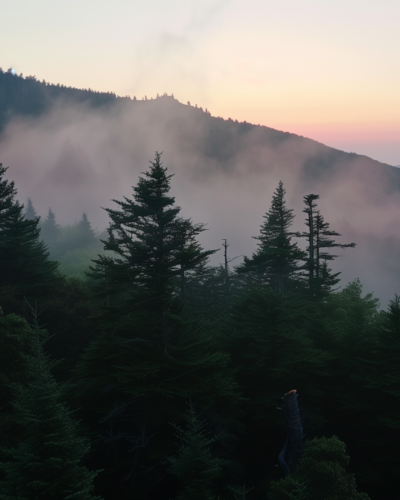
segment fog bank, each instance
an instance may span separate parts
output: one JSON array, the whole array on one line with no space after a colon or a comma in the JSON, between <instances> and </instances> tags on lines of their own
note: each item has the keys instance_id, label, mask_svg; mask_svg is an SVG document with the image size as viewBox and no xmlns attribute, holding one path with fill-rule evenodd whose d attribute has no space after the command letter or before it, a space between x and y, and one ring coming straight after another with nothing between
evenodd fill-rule
<instances>
[{"instance_id":1,"label":"fog bank","mask_svg":"<svg viewBox=\"0 0 400 500\"><path fill-rule=\"evenodd\" d=\"M102 229L108 225L107 213L100 207L115 207L111 200L130 196L141 172L146 171L156 151L162 151L163 163L173 175L172 192L185 217L190 217L196 222L206 222L209 230L201 236L203 245L208 248L220 248L222 238L228 238L230 256L250 255L257 243L251 238L258 234L263 214L268 210L273 192L281 179L287 192L287 206L296 210L295 230L305 230L302 197L312 192L321 196L318 207L333 229L343 232L342 243L354 241L357 248L343 250L343 256L336 260L335 268L343 271L343 282L359 277L365 286L365 291L374 291L384 304L400 289L400 242L398 230L400 219L400 171L362 156L344 153L308 139L267 128L212 117L201 109L179 103L171 97L165 96L155 100L118 103L98 110L59 102L44 116L38 119L25 119L14 117L0 137L0 162L9 167L8 178L15 181L19 199L23 202L30 197L38 214L44 217L51 206L59 223L66 224L81 218L82 212L86 212L93 226ZM215 255L216 262L222 261L222 252Z\"/></svg>"}]
</instances>

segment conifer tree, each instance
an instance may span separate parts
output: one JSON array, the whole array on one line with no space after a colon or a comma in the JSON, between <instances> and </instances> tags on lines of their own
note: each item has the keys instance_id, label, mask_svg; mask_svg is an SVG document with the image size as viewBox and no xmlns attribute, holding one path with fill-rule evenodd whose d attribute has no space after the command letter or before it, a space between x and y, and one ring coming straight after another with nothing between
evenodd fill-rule
<instances>
[{"instance_id":1,"label":"conifer tree","mask_svg":"<svg viewBox=\"0 0 400 500\"><path fill-rule=\"evenodd\" d=\"M215 253L218 250L212 250L204 251L197 239L195 238L205 230L205 224L199 223L195 224L189 219L181 219L177 227L177 231L175 237L181 242L181 246L179 254L180 264L180 294L182 299L186 299L186 288L192 284L192 282L203 278L207 272L206 268L206 264L209 256Z\"/></svg>"},{"instance_id":2,"label":"conifer tree","mask_svg":"<svg viewBox=\"0 0 400 500\"><path fill-rule=\"evenodd\" d=\"M27 206L25 210L25 218L29 220L36 220L37 216L36 210L34 208L32 203L31 198L28 197L28 201Z\"/></svg>"},{"instance_id":3,"label":"conifer tree","mask_svg":"<svg viewBox=\"0 0 400 500\"><path fill-rule=\"evenodd\" d=\"M41 292L49 285L57 281L58 277L56 271L58 264L48 260L49 253L43 242L39 240L40 229L38 228L39 218L32 220L27 220L23 214L23 206L13 199L16 193L13 182L9 183L2 178L6 170L1 166L0 171L0 286L8 286L13 287L17 294L36 294Z\"/></svg>"},{"instance_id":4,"label":"conifer tree","mask_svg":"<svg viewBox=\"0 0 400 500\"><path fill-rule=\"evenodd\" d=\"M319 195L309 194L304 197L305 207L303 211L306 215L306 224L308 227L308 231L296 235L306 238L308 242L307 253L308 251L308 258L304 267L307 271L308 277L308 287L312 297L319 298L325 296L332 291L332 287L336 285L339 281L338 277L341 273L332 273L332 270L328 267L327 262L335 259L337 255L330 254L326 250L333 248L354 248L356 243L342 244L336 242L332 237L342 235L330 229L330 224L326 222L320 212L316 210L317 205L315 201L319 199Z\"/></svg>"},{"instance_id":5,"label":"conifer tree","mask_svg":"<svg viewBox=\"0 0 400 500\"><path fill-rule=\"evenodd\" d=\"M2 222L4 217L6 217L7 212L12 206L14 202L14 198L17 192L14 181L9 181L3 178L5 174L9 167L3 167L3 163L0 163L0 222Z\"/></svg>"},{"instance_id":6,"label":"conifer tree","mask_svg":"<svg viewBox=\"0 0 400 500\"><path fill-rule=\"evenodd\" d=\"M16 439L18 442L19 429L12 415L12 384L21 383L25 383L27 379L27 375L26 356L30 353L31 345L31 331L26 321L15 314L4 315L0 307L0 398L1 402L0 413L0 447L15 445Z\"/></svg>"},{"instance_id":7,"label":"conifer tree","mask_svg":"<svg viewBox=\"0 0 400 500\"><path fill-rule=\"evenodd\" d=\"M184 282L184 275L207 261L210 251L203 251L195 240L196 236L204 230L204 224L193 224L188 220L178 217L181 208L174 206L175 199L169 195L171 175L167 175L167 169L162 166L160 153L156 153L155 161L151 163L150 169L140 177L137 187L133 187L133 200L125 197L124 201L114 200L123 210L106 209L111 220L108 230L108 239L104 241L104 249L114 252L118 257L99 256L88 275L97 283L99 292L105 296L119 297L113 304L113 311L119 315L128 314L135 310L152 311L161 342L166 349L168 344L170 324L173 314L169 312L171 308L176 306L176 288L177 278Z\"/></svg>"},{"instance_id":8,"label":"conifer tree","mask_svg":"<svg viewBox=\"0 0 400 500\"><path fill-rule=\"evenodd\" d=\"M57 243L60 236L61 232L60 226L56 222L55 214L50 207L48 213L46 220L42 223L41 228L41 232L40 234L52 254L57 254Z\"/></svg>"},{"instance_id":9,"label":"conifer tree","mask_svg":"<svg viewBox=\"0 0 400 500\"><path fill-rule=\"evenodd\" d=\"M183 484L184 488L178 495L177 500L212 500L216 498L212 493L212 485L216 478L221 474L222 466L224 462L222 459L212 456L211 446L216 439L208 437L205 428L205 422L200 421L195 412L193 404L190 404L189 410L187 411L185 419L187 428L183 429L175 424L176 436L180 442L177 456L169 458L170 465L170 473L178 477Z\"/></svg>"},{"instance_id":10,"label":"conifer tree","mask_svg":"<svg viewBox=\"0 0 400 500\"><path fill-rule=\"evenodd\" d=\"M368 494L357 492L354 475L345 472L350 460L346 453L345 444L335 436L329 439L325 438L316 439L306 442L303 459L293 475L289 475L284 479L273 483L267 500L339 500L369 500Z\"/></svg>"},{"instance_id":11,"label":"conifer tree","mask_svg":"<svg viewBox=\"0 0 400 500\"><path fill-rule=\"evenodd\" d=\"M370 457L369 470L378 476L380 481L385 485L385 492L381 495L389 497L390 490L398 489L399 471L397 461L400 431L398 405L396 404L400 397L400 296L396 294L389 304L387 310L380 313L381 322L375 330L377 334L372 337L368 354L372 357L372 363L364 364L364 370L359 372L366 384L368 392L364 397L372 402L372 411L369 409L369 417L367 422L363 422L363 428L374 436L374 441L366 443L366 451Z\"/></svg>"},{"instance_id":12,"label":"conifer tree","mask_svg":"<svg viewBox=\"0 0 400 500\"><path fill-rule=\"evenodd\" d=\"M279 392L286 393L295 380L297 389L307 386L308 392L316 395L319 390L316 374L321 372L327 358L324 352L315 348L304 327L305 312L302 298L294 297L272 289L255 289L247 290L236 303L226 324L227 346L235 365L239 367L237 375L241 389L248 405L250 418L263 420L263 426L271 417L271 410L275 416L276 396Z\"/></svg>"},{"instance_id":13,"label":"conifer tree","mask_svg":"<svg viewBox=\"0 0 400 500\"><path fill-rule=\"evenodd\" d=\"M207 260L209 253L202 250L194 237L204 229L202 224L197 225L178 216L180 209L174 205L174 198L169 195L171 177L162 165L159 153L133 189L133 200L116 201L122 210L107 209L111 220L108 230L108 239L103 241L105 249L113 251L115 256L99 256L88 274L100 296L106 298L102 318L103 331L89 346L78 365L76 373L85 383L81 391L85 404L95 405L103 414L102 420L112 427L112 434L121 436L119 450L127 467L132 467L126 473L131 485L140 478L143 468L153 469L155 457L164 457L169 453L168 442L172 437L168 421L179 422L184 412L186 399L191 393L201 404L202 408L211 408L230 424L234 419L239 397L228 361L228 355L220 350L213 331L187 316L182 298L182 269L187 277ZM124 447L132 450L132 442L137 443L134 454L125 454ZM151 436L156 434L159 438L151 443ZM144 484L135 488L148 487Z\"/></svg>"},{"instance_id":14,"label":"conifer tree","mask_svg":"<svg viewBox=\"0 0 400 500\"><path fill-rule=\"evenodd\" d=\"M94 245L98 243L98 239L97 239L94 231L92 228L91 224L88 219L86 213L82 213L82 218L78 224L78 231L79 235L78 239L79 243L79 246L85 248Z\"/></svg>"},{"instance_id":15,"label":"conifer tree","mask_svg":"<svg viewBox=\"0 0 400 500\"><path fill-rule=\"evenodd\" d=\"M388 309L384 314L384 320L379 332L377 347L377 352L381 369L379 375L376 379L383 391L389 395L396 398L400 398L400 296L396 294L389 304ZM398 419L396 423L392 422L393 427L398 426Z\"/></svg>"},{"instance_id":16,"label":"conifer tree","mask_svg":"<svg viewBox=\"0 0 400 500\"><path fill-rule=\"evenodd\" d=\"M292 224L294 217L293 210L286 208L285 195L285 191L281 180L273 196L270 209L264 216L265 221L261 227L260 236L253 237L259 241L257 250L250 259L245 256L244 263L235 269L240 273L249 273L253 274L258 282L269 285L276 290L283 291L287 289L290 281L298 277L300 269L299 263L304 259L304 254L292 240L293 233L289 230Z\"/></svg>"},{"instance_id":17,"label":"conifer tree","mask_svg":"<svg viewBox=\"0 0 400 500\"><path fill-rule=\"evenodd\" d=\"M61 401L61 389L50 373L50 366L48 358L42 351L46 333L40 330L35 317L35 324L32 334L32 354L27 357L27 366L29 377L28 384L15 386L14 417L21 426L21 441L16 447L7 450L8 461L0 464L5 476L4 481L0 482L0 500L14 499L61 500L89 500L97 497L92 497L93 480L96 475L80 464L82 458L89 449L88 443L78 435L77 424L72 418L71 413Z\"/></svg>"}]
</instances>

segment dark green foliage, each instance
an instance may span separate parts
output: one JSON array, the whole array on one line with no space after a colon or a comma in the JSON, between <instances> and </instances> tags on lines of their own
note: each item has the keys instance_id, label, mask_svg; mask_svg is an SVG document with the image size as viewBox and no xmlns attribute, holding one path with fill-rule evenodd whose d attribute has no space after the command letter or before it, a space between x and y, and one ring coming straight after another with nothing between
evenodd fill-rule
<instances>
[{"instance_id":1,"label":"dark green foliage","mask_svg":"<svg viewBox=\"0 0 400 500\"><path fill-rule=\"evenodd\" d=\"M325 438L315 439L306 443L303 458L295 473L282 480L272 483L271 491L268 495L268 500L369 500L368 494L357 492L354 475L346 472L346 468L349 463L349 458L346 454L345 444L335 436L329 439Z\"/></svg>"},{"instance_id":2,"label":"dark green foliage","mask_svg":"<svg viewBox=\"0 0 400 500\"><path fill-rule=\"evenodd\" d=\"M227 368L229 356L219 348L214 331L186 316L181 286L192 283L194 274L204 265L210 253L201 249L195 238L204 228L178 216L180 208L174 206L174 199L168 195L170 179L160 161L160 155L156 154L155 160L134 189L133 200L127 198L119 204L121 211L107 209L111 219L105 249L114 252L115 257L100 255L88 274L99 297L103 298L105 305L101 318L102 331L85 352L77 369L77 376L85 382L80 392L84 400L83 404L98 408L105 424L100 431L108 448L112 445L113 455L109 455L113 468L125 471L125 487L132 489L134 485L143 495L156 486L157 480L150 485L145 482L143 470L162 469L162 461L171 452L173 438L168 421L181 421L185 408L185 402L191 394L201 409L214 412L227 425L235 421L235 408L239 400L231 370Z\"/></svg>"},{"instance_id":3,"label":"dark green foliage","mask_svg":"<svg viewBox=\"0 0 400 500\"><path fill-rule=\"evenodd\" d=\"M194 407L191 403L190 407L186 414L185 418L186 424L185 429L175 424L176 436L179 441L179 450L177 456L167 459L170 463L169 471L179 479L185 488L177 495L177 500L211 500L217 498L212 493L212 487L216 478L221 475L223 460L212 456L212 445L216 439L208 437L205 428L205 422L200 420L196 414Z\"/></svg>"},{"instance_id":4,"label":"dark green foliage","mask_svg":"<svg viewBox=\"0 0 400 500\"><path fill-rule=\"evenodd\" d=\"M41 298L38 302L38 307L41 311L41 318L51 336L46 344L46 348L53 358L60 360L53 369L53 373L60 379L66 381L70 379L76 364L85 349L98 333L99 323L95 318L99 315L100 304L92 294L86 281L81 278L69 277L50 289L46 297Z\"/></svg>"},{"instance_id":5,"label":"dark green foliage","mask_svg":"<svg viewBox=\"0 0 400 500\"><path fill-rule=\"evenodd\" d=\"M245 292L232 308L230 320L226 321L224 327L224 346L231 355L233 365L236 369L236 377L244 400L242 405L245 415L240 421L246 431L240 437L237 451L239 460L245 465L245 475L241 477L242 481L251 486L255 486L259 493L267 491L264 482L269 470L273 471L286 437L282 415L277 409L281 395L297 388L303 405L311 408L311 412L324 392L320 379L326 372L327 354L314 346L305 327L307 316L307 303L296 294L283 293L267 288L262 289L256 288ZM317 424L321 420L317 415ZM251 484L248 477L252 477Z\"/></svg>"},{"instance_id":6,"label":"dark green foliage","mask_svg":"<svg viewBox=\"0 0 400 500\"><path fill-rule=\"evenodd\" d=\"M360 479L387 484L396 484L395 492L399 493L400 471L398 465L398 443L400 439L400 424L398 408L398 403L400 395L400 299L397 294L389 304L387 311L381 311L380 315L376 317L372 336L370 332L370 342L366 344L361 352L362 358L366 359L358 371L358 376L363 382L365 389L358 397L358 405L362 395L369 404L368 418L359 423L359 427L365 430L364 440L359 444L364 453L363 466L359 472ZM364 408L368 406L364 402Z\"/></svg>"},{"instance_id":7,"label":"dark green foliage","mask_svg":"<svg viewBox=\"0 0 400 500\"><path fill-rule=\"evenodd\" d=\"M297 390L307 386L307 392L311 392L311 383L316 390L317 383L314 386L312 373L321 373L326 357L322 350L315 349L304 327L305 313L303 301L294 295L282 293L268 289L255 289L244 294L240 301L236 303L231 315L232 320L227 325L227 342L233 359L240 367L239 375L246 395L249 399L249 405L258 407L251 411L252 418L270 420L272 408L275 416L276 398L290 390L294 380ZM266 389L273 386L273 391Z\"/></svg>"},{"instance_id":8,"label":"dark green foliage","mask_svg":"<svg viewBox=\"0 0 400 500\"><path fill-rule=\"evenodd\" d=\"M386 393L391 397L396 398L400 398L400 296L396 294L393 300L389 302L388 310L384 313L381 328L379 329L378 340L376 348L377 360L380 366L379 375L375 377L371 380L371 384L378 385L382 391ZM400 422L396 415L396 419L389 424L396 428L400 428Z\"/></svg>"},{"instance_id":9,"label":"dark green foliage","mask_svg":"<svg viewBox=\"0 0 400 500\"><path fill-rule=\"evenodd\" d=\"M53 211L49 208L47 217L40 227L41 230L40 235L46 245L49 249L51 254L57 256L58 252L58 240L60 236L61 232L60 227L56 222L55 216Z\"/></svg>"},{"instance_id":10,"label":"dark green foliage","mask_svg":"<svg viewBox=\"0 0 400 500\"><path fill-rule=\"evenodd\" d=\"M90 447L88 443L78 436L77 423L72 420L71 413L61 401L61 389L50 373L49 361L43 350L44 333L36 324L32 332L32 354L26 358L29 377L29 384L15 386L14 417L21 427L21 442L14 448L6 450L8 461L0 464L6 478L0 484L0 499L5 500L13 499L20 500L41 499L45 500L64 499L88 500L94 498L91 494L93 487L93 480L96 474L89 471L79 463Z\"/></svg>"},{"instance_id":11,"label":"dark green foliage","mask_svg":"<svg viewBox=\"0 0 400 500\"><path fill-rule=\"evenodd\" d=\"M174 237L182 242L179 254L180 280L179 278L181 299L186 299L186 290L192 283L203 279L207 274L207 269L206 264L210 255L216 252L216 250L204 251L200 244L196 239L198 235L205 231L205 224L199 223L194 225L191 220L182 219L177 226L177 231Z\"/></svg>"},{"instance_id":12,"label":"dark green foliage","mask_svg":"<svg viewBox=\"0 0 400 500\"><path fill-rule=\"evenodd\" d=\"M37 215L30 198L28 198L28 201L27 206L25 210L25 214L24 215L26 219L31 220L35 220L37 217Z\"/></svg>"},{"instance_id":13,"label":"dark green foliage","mask_svg":"<svg viewBox=\"0 0 400 500\"><path fill-rule=\"evenodd\" d=\"M274 193L269 211L264 215L265 221L260 230L260 236L254 237L259 241L257 252L253 254L252 259L244 257L244 263L236 268L237 272L244 273L249 273L255 282L259 284L271 286L274 290L283 291L289 287L291 281L299 276L301 261L305 259L305 254L298 248L297 243L292 243L292 234L289 230L292 224L294 218L293 209L286 209L285 196L285 190L280 180L278 187Z\"/></svg>"},{"instance_id":14,"label":"dark green foliage","mask_svg":"<svg viewBox=\"0 0 400 500\"><path fill-rule=\"evenodd\" d=\"M205 229L202 224L194 225L190 221L178 217L180 207L174 207L174 198L169 196L171 174L167 176L167 169L162 166L158 152L150 168L139 180L137 187L133 187L133 200L125 197L125 201L114 200L123 210L106 209L111 219L107 240L103 241L105 250L114 252L117 257L101 256L95 261L95 265L88 274L97 285L97 289L102 296L119 297L113 303L113 311L123 315L136 309L152 311L158 323L158 327L164 348L168 343L168 324L172 319L167 312L176 299L177 278L180 278L181 290L187 273L195 269L207 260L212 251L203 251L194 238Z\"/></svg>"},{"instance_id":15,"label":"dark green foliage","mask_svg":"<svg viewBox=\"0 0 400 500\"><path fill-rule=\"evenodd\" d=\"M316 210L317 205L315 202L319 199L319 195L309 194L304 197L305 207L303 211L306 215L306 224L309 230L297 236L307 238L308 244L307 250L308 258L305 266L308 276L308 286L311 296L315 298L320 298L324 297L332 291L334 286L340 281L338 277L341 273L332 273L332 270L328 268L327 261L332 260L338 256L330 254L326 250L333 248L355 248L355 243L345 244L338 244L332 237L341 235L335 231L330 230L330 224L325 221L320 212Z\"/></svg>"},{"instance_id":16,"label":"dark green foliage","mask_svg":"<svg viewBox=\"0 0 400 500\"><path fill-rule=\"evenodd\" d=\"M3 221L6 216L8 210L12 208L14 202L14 198L17 192L14 181L9 181L6 179L4 179L4 175L9 167L3 167L3 163L0 163L0 221Z\"/></svg>"},{"instance_id":17,"label":"dark green foliage","mask_svg":"<svg viewBox=\"0 0 400 500\"><path fill-rule=\"evenodd\" d=\"M0 399L1 403L0 414L0 446L7 446L14 445L18 437L19 430L12 415L12 394L11 385L13 384L26 382L27 376L26 355L29 354L31 346L31 332L29 327L25 320L15 314L11 314L4 316L0 307Z\"/></svg>"},{"instance_id":18,"label":"dark green foliage","mask_svg":"<svg viewBox=\"0 0 400 500\"><path fill-rule=\"evenodd\" d=\"M213 412L223 424L231 426L236 416L239 397L231 370L227 368L229 357L219 347L212 331L182 319L182 310L171 306L168 311L172 319L169 323L168 349L160 342L158 318L147 311L136 312L122 321L115 321L113 330L102 334L90 344L78 366L77 377L84 383L77 388L82 396L81 403L87 409L95 408L101 416L101 424L97 433L103 437L104 442L98 453L100 457L104 457L98 466L102 468L107 464L108 472L108 482L122 481L121 487L139 492L144 495L151 495L158 482L155 477L149 482L146 471L158 471L157 477L161 476L163 459L171 453L174 441L168 421L181 421L187 399L191 394L201 408Z\"/></svg>"},{"instance_id":19,"label":"dark green foliage","mask_svg":"<svg viewBox=\"0 0 400 500\"><path fill-rule=\"evenodd\" d=\"M0 165L0 303L6 315L0 315L0 445L9 452L0 451L5 480L2 499L63 498L62 488L46 492L45 484L64 484L66 489L81 481L87 485L75 498L88 498L93 475L78 464L88 444L76 437L77 429L61 400L67 398L83 422L82 430L95 441L86 459L89 469L105 469L95 480L96 491L108 500L188 498L265 499L271 481L281 477L276 463L287 434L281 412L277 411L282 393L298 389L301 423L307 436L340 434L352 455L351 471L374 500L399 498L400 470L398 466L400 351L400 299L396 295L386 311L379 311L378 301L370 294L364 295L358 279L337 293L338 276L327 265L334 258L329 249L347 247L333 240L339 234L331 230L315 206L318 195L305 196L308 231L300 235L308 239L307 267L301 269L302 254L292 242L290 230L294 212L285 208L283 185L279 184L259 235L257 252L235 273L230 273L227 252L225 266L209 267L208 258L214 251L204 251L196 239L206 227L179 216L179 210L169 192L171 179L158 156L133 190L133 198L118 202L119 210L109 210L111 224L104 238L105 254L97 257L87 279L62 279L44 263L49 261L45 245L37 243L41 237L60 260L81 272L90 258L101 250L85 213L80 222L59 228L51 211L39 234L38 218L27 219L15 198L15 184L4 179L5 169ZM354 478L345 471L348 462L342 442L324 439L310 442L301 464L293 475L272 485L271 498L304 499L367 498L356 492ZM66 383L62 390L49 374L47 358L37 350L38 328L34 334L23 319L31 318L25 294L33 295L50 336L45 349L60 362L51 365L53 376ZM64 458L52 460L45 433L53 433L52 449ZM42 376L35 376L34 360L42 359ZM180 444L177 454L174 432L170 422L174 422ZM12 405L15 383L18 387L16 405ZM187 413L187 398L195 402ZM38 495L26 491L38 487ZM32 420L35 411L41 419Z\"/></svg>"},{"instance_id":20,"label":"dark green foliage","mask_svg":"<svg viewBox=\"0 0 400 500\"><path fill-rule=\"evenodd\" d=\"M44 244L39 238L40 231L38 227L39 219L27 220L23 214L23 206L13 199L16 193L13 183L2 179L6 170L0 165L0 286L12 286L18 294L36 295L41 293L52 283L59 279L56 273L58 264L49 260L49 254Z\"/></svg>"},{"instance_id":21,"label":"dark green foliage","mask_svg":"<svg viewBox=\"0 0 400 500\"><path fill-rule=\"evenodd\" d=\"M213 323L217 320L221 320L227 314L235 293L234 282L235 276L229 276L228 280L224 267L220 266L213 267L211 266L205 266L201 269L196 269L196 273L186 282L185 291L186 308L191 316L203 319L211 320Z\"/></svg>"},{"instance_id":22,"label":"dark green foliage","mask_svg":"<svg viewBox=\"0 0 400 500\"><path fill-rule=\"evenodd\" d=\"M387 496L390 488L383 490L383 484L392 484L398 473L391 465L394 448L391 444L390 433L394 439L393 431L389 432L380 419L390 418L393 400L384 402L383 395L372 386L371 380L378 380L380 370L375 357L377 338L382 319L378 306L378 301L370 294L363 295L361 283L357 279L344 288L341 292L330 294L319 307L319 315L314 312L309 325L315 328L312 334L316 343L327 351L330 358L326 366L329 376L320 378L320 383L324 390L323 398L320 402L321 411L327 420L324 426L324 432L330 433L337 432L347 443L354 461L353 469L357 476L358 480L370 488L381 481L380 491ZM318 324L311 325L315 317Z\"/></svg>"}]
</instances>

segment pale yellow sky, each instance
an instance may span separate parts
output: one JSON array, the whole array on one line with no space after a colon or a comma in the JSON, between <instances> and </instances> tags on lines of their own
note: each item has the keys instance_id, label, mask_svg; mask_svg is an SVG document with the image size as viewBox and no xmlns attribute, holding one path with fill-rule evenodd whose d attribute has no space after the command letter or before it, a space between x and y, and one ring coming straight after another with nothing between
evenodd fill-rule
<instances>
[{"instance_id":1,"label":"pale yellow sky","mask_svg":"<svg viewBox=\"0 0 400 500\"><path fill-rule=\"evenodd\" d=\"M0 0L0 66L55 83L115 92L121 95L154 96L158 93L173 93L178 100L209 108L213 115L261 124L311 137L332 146L362 154L393 164L400 164L400 59L398 53L400 45L400 2L395 0L169 0L128 1L124 0L56 0Z\"/></svg>"}]
</instances>

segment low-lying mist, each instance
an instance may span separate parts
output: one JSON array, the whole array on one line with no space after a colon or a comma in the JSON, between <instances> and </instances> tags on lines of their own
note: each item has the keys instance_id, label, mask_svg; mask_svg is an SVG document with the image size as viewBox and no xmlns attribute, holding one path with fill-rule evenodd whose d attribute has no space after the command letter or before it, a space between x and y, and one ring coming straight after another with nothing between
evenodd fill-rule
<instances>
[{"instance_id":1,"label":"low-lying mist","mask_svg":"<svg viewBox=\"0 0 400 500\"><path fill-rule=\"evenodd\" d=\"M182 215L207 224L208 231L203 233L201 241L205 248L220 248L222 238L228 239L230 258L251 254L254 250L263 214L268 210L273 192L281 179L287 192L287 207L295 209L296 216L294 230L305 230L302 197L308 193L320 194L318 207L333 229L343 233L340 243L356 242L356 249L344 249L334 264L335 270L342 270L342 285L359 276L366 292L374 291L384 306L400 288L400 171L365 157L341 152L305 138L263 127L212 117L201 109L179 103L171 97L164 96L155 100L118 102L100 109L58 101L46 115L39 118L13 117L0 137L0 162L9 167L8 178L15 181L20 201L24 203L30 197L37 212L44 219L50 206L59 224L69 224L80 219L84 211L94 227L102 231L108 224L107 213L100 207L115 207L111 200L130 196L141 172L145 172L156 151L162 152L163 163L173 175L172 192L182 210ZM222 251L214 255L214 263L222 262Z\"/></svg>"}]
</instances>

